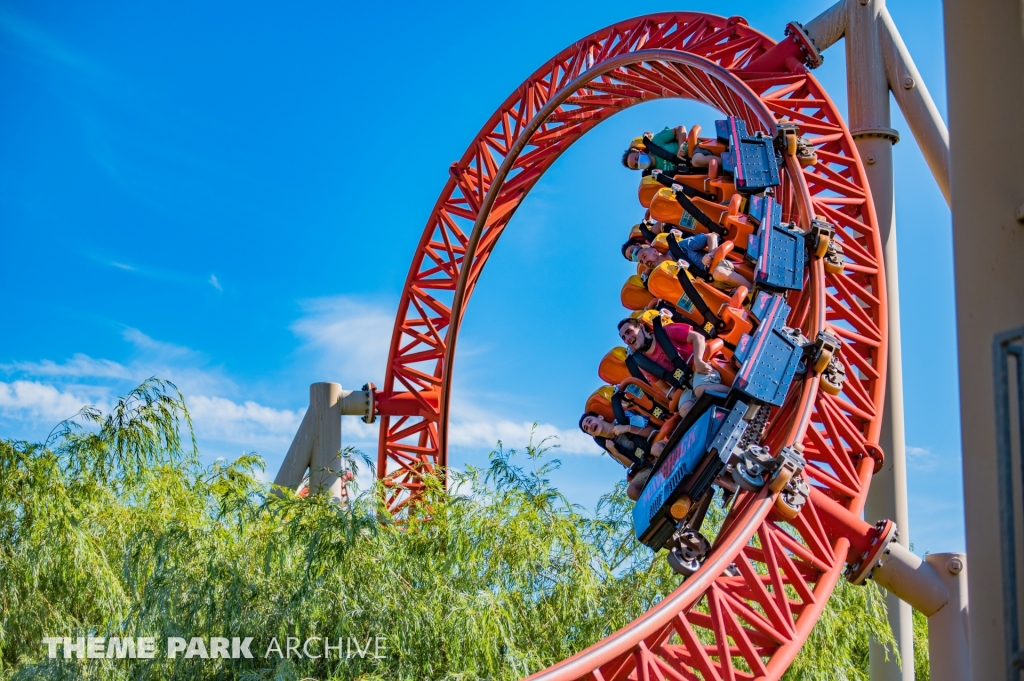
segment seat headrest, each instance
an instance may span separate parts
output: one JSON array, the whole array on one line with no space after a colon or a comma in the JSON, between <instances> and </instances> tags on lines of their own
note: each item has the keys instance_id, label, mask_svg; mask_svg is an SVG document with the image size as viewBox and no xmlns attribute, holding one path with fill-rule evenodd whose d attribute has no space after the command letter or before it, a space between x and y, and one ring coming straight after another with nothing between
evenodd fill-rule
<instances>
[{"instance_id":1,"label":"seat headrest","mask_svg":"<svg viewBox=\"0 0 1024 681\"><path fill-rule=\"evenodd\" d=\"M644 280L638 275L633 275L628 278L621 289L620 296L620 300L623 306L630 310L637 310L645 308L654 298L647 289Z\"/></svg>"},{"instance_id":2,"label":"seat headrest","mask_svg":"<svg viewBox=\"0 0 1024 681\"><path fill-rule=\"evenodd\" d=\"M614 393L614 387L606 385L599 388L592 393L588 398L586 404L585 411L589 412L593 412L603 417L606 421L613 422L615 417L613 409L611 405L611 398Z\"/></svg>"},{"instance_id":3,"label":"seat headrest","mask_svg":"<svg viewBox=\"0 0 1024 681\"><path fill-rule=\"evenodd\" d=\"M651 206L652 201L659 190L664 188L658 180L652 176L643 176L638 187L638 200L642 206L649 209Z\"/></svg>"},{"instance_id":4,"label":"seat headrest","mask_svg":"<svg viewBox=\"0 0 1024 681\"><path fill-rule=\"evenodd\" d=\"M630 376L629 370L625 363L628 353L627 348L619 346L612 349L603 357L599 365L598 372L599 377L605 382L613 385L617 385Z\"/></svg>"},{"instance_id":5,"label":"seat headrest","mask_svg":"<svg viewBox=\"0 0 1024 681\"><path fill-rule=\"evenodd\" d=\"M654 195L649 206L652 217L656 220L673 225L679 225L683 215L683 209L676 199L675 193L671 188L665 187L661 187Z\"/></svg>"}]
</instances>

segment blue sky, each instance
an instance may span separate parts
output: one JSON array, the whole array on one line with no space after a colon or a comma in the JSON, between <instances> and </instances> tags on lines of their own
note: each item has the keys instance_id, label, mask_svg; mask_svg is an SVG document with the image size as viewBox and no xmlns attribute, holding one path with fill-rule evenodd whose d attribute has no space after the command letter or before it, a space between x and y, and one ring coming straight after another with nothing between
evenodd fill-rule
<instances>
[{"instance_id":1,"label":"blue sky","mask_svg":"<svg viewBox=\"0 0 1024 681\"><path fill-rule=\"evenodd\" d=\"M629 16L679 8L742 16L776 38L788 20L808 20L828 6L820 1L665 4L656 2L519 3L513 13L501 4L390 4L386 8L340 3L181 2L164 8L141 3L0 2L0 240L0 308L8 330L0 340L0 437L39 438L84 403L106 404L151 374L175 381L187 396L205 458L259 451L274 473L306 406L308 383L329 379L355 389L370 380L380 384L394 311L413 249L448 170L496 106L536 67L577 38ZM574 429L584 398L596 385L597 360L617 342L618 288L629 272L617 248L639 214L634 177L616 162L624 142L644 130L679 124L713 126L714 112L691 102L645 103L602 124L563 156L527 198L488 264L466 316L456 361L452 464L483 463L496 440L521 448L534 421L545 434L561 434L563 467L554 480L573 500L590 506L622 472ZM892 121L904 138L895 148L911 505L911 536L917 551L963 550L950 215L896 107ZM892 13L941 111L946 111L941 4L925 0L890 4ZM836 45L816 74L845 111L844 47ZM345 423L344 441L375 452L376 431L353 420Z\"/></svg>"}]
</instances>

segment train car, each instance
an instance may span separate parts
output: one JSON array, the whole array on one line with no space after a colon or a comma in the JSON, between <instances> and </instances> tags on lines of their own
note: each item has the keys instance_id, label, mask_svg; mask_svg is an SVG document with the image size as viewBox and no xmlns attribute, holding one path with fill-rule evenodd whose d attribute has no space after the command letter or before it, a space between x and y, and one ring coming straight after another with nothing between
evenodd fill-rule
<instances>
[{"instance_id":1,"label":"train car","mask_svg":"<svg viewBox=\"0 0 1024 681\"><path fill-rule=\"evenodd\" d=\"M732 387L727 394L709 392L704 394L668 438L662 455L657 461L633 509L634 530L637 539L654 550L669 548L669 563L680 574L689 574L695 571L709 546L700 533L700 527L716 487L757 489L780 471L788 471L787 478L802 467L802 460L797 452L788 447L776 456L759 446L761 432L770 408L781 405L794 380L807 372L810 359L821 353L821 342L812 342L785 325L790 309L782 295L760 292L751 306L751 313L759 324L753 334L743 334L734 356L741 366Z\"/></svg>"},{"instance_id":2,"label":"train car","mask_svg":"<svg viewBox=\"0 0 1024 681\"><path fill-rule=\"evenodd\" d=\"M654 467L642 492L633 509L634 530L638 540L656 550L662 548L676 530L678 524L686 520L707 494L713 494L712 485L725 471L732 460L733 452L743 437L753 412L746 403L734 398L730 407L728 397L707 393L698 402L668 440L664 452Z\"/></svg>"}]
</instances>

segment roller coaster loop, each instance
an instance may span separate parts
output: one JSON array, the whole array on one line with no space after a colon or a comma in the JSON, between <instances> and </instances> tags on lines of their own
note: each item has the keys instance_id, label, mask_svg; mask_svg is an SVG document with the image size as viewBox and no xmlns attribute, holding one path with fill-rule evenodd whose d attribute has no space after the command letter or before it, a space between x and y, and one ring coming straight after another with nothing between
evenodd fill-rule
<instances>
[{"instance_id":1,"label":"roller coaster loop","mask_svg":"<svg viewBox=\"0 0 1024 681\"><path fill-rule=\"evenodd\" d=\"M400 301L384 384L376 395L381 422L378 472L387 487L387 505L396 514L419 497L425 477L445 470L452 368L459 325L485 263L526 194L561 153L595 125L629 106L662 98L690 98L747 121L748 128L774 136L778 122L796 123L815 151L818 163L804 168L790 154L776 194L785 219L808 231L816 215L835 225L846 263L840 272L826 271L821 259L811 261L804 290L789 293L790 325L811 339L824 329L840 338L848 375L839 395L828 394L808 379L795 382L784 404L772 411L763 441L776 451L788 444L801 443L813 494L798 516L790 520L776 512L772 491L740 492L702 568L640 618L589 648L531 677L538 680L705 679L780 679L813 627L843 570L874 539L858 518L881 454L877 446L885 388L887 335L886 294L880 242L866 177L850 133L832 101L807 69L819 56L793 25L779 44L749 27L743 19L674 11L620 22L575 42L531 75L497 110L456 163L422 233Z\"/></svg>"}]
</instances>

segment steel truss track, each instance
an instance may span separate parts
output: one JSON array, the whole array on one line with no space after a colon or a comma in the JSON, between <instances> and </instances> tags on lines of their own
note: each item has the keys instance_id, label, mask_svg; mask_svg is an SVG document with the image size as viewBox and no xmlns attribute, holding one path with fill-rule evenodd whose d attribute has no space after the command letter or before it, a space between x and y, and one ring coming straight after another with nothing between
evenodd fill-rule
<instances>
[{"instance_id":1,"label":"steel truss track","mask_svg":"<svg viewBox=\"0 0 1024 681\"><path fill-rule=\"evenodd\" d=\"M388 489L387 504L396 513L420 496L424 476L441 474L445 467L452 364L460 321L487 259L526 193L564 150L599 122L636 103L671 97L694 99L746 120L751 129L774 133L776 121L795 121L817 151L818 164L802 169L791 156L779 191L785 218L806 228L817 214L835 225L847 259L843 274L826 273L820 260L813 261L804 290L790 295L791 324L812 338L826 326L843 340L842 358L849 369L842 393L836 397L817 390L817 381L796 381L785 404L772 414L764 441L776 451L787 443L803 442L808 465L804 473L824 495L815 495L795 520L784 523L767 491L738 498L703 568L643 616L606 639L530 678L614 680L627 679L780 679L820 615L846 561L850 540L831 533L822 504L834 500L857 515L861 512L877 460L886 367L886 295L880 243L866 177L851 136L830 98L802 66L800 48L792 37L777 45L739 19L683 12L650 15L615 24L573 44L535 72L498 108L451 171L419 242L399 306L384 384L379 393L381 420L378 472Z\"/></svg>"}]
</instances>

